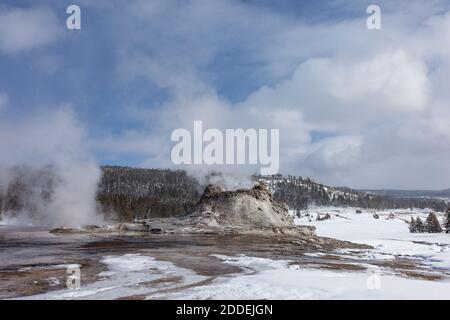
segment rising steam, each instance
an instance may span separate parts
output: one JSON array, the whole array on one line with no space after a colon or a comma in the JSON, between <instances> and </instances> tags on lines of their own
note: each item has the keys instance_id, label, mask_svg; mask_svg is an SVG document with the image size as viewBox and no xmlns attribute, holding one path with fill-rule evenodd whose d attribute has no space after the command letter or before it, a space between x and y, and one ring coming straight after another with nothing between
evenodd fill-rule
<instances>
[{"instance_id":1,"label":"rising steam","mask_svg":"<svg viewBox=\"0 0 450 320\"><path fill-rule=\"evenodd\" d=\"M0 121L0 166L0 194L3 198L0 219L3 224L28 224L44 226L77 226L102 223L102 217L96 212L96 193L101 173L100 169L91 155L86 143L87 139L85 131L76 118L70 107L64 107L57 110L48 110L47 114L35 116L29 119L20 119L13 124ZM4 200L4 195L9 192L23 195Z\"/></svg>"},{"instance_id":2,"label":"rising steam","mask_svg":"<svg viewBox=\"0 0 450 320\"><path fill-rule=\"evenodd\" d=\"M202 188L209 184L217 184L221 186L226 190L234 190L246 188L251 188L255 182L251 174L244 172L234 171L230 170L212 170L209 168L204 166L204 167L189 170L189 168L186 169L189 175L197 179L199 183ZM203 193L203 189L199 191Z\"/></svg>"}]
</instances>

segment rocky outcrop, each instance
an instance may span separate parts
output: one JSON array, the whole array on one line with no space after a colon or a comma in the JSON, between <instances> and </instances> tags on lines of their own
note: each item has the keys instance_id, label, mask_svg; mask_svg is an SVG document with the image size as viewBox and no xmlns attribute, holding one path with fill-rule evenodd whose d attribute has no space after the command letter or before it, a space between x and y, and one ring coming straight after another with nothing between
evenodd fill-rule
<instances>
[{"instance_id":1,"label":"rocky outcrop","mask_svg":"<svg viewBox=\"0 0 450 320\"><path fill-rule=\"evenodd\" d=\"M193 212L189 213L187 217L196 221L197 224L201 224L212 227L237 227L261 229L273 228L280 229L296 227L291 216L288 214L288 206L283 203L278 203L274 201L271 194L264 185L257 185L252 189L244 189L233 191L226 191L221 187L217 185L208 185Z\"/></svg>"}]
</instances>

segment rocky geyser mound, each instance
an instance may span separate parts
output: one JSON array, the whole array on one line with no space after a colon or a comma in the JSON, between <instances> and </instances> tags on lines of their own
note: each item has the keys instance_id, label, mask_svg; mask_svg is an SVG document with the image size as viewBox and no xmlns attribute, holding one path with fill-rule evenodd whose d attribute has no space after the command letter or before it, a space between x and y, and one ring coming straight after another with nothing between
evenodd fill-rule
<instances>
[{"instance_id":1,"label":"rocky geyser mound","mask_svg":"<svg viewBox=\"0 0 450 320\"><path fill-rule=\"evenodd\" d=\"M288 214L288 206L283 203L278 203L273 200L272 196L263 185L257 185L252 189L243 189L235 191L225 191L220 185L208 185L193 212L188 214L188 218L197 219L202 223L211 226L227 226L261 228L290 228L295 227L292 217Z\"/></svg>"},{"instance_id":2,"label":"rocky geyser mound","mask_svg":"<svg viewBox=\"0 0 450 320\"><path fill-rule=\"evenodd\" d=\"M297 226L288 212L288 205L274 201L270 192L262 185L257 185L251 189L242 189L234 191L225 191L220 185L208 185L198 203L192 211L178 217L163 219L155 219L145 220L142 225L152 232L189 234L250 234L269 235L278 234L301 235L315 238L315 227ZM128 224L125 227L122 223L122 228L134 228L136 227Z\"/></svg>"}]
</instances>

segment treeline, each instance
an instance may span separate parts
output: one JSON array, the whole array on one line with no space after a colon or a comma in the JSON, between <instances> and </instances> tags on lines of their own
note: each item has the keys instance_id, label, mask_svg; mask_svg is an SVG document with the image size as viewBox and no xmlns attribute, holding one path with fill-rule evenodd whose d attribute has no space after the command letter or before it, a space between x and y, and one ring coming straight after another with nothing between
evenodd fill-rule
<instances>
[{"instance_id":1,"label":"treeline","mask_svg":"<svg viewBox=\"0 0 450 320\"><path fill-rule=\"evenodd\" d=\"M44 209L45 203L49 201L53 192L55 183L58 181L54 171L50 167L46 167L39 170L32 169L27 167L15 167L0 173L3 177L7 176L7 184L0 183L0 215L4 212L27 212L30 217L37 215Z\"/></svg>"},{"instance_id":2,"label":"treeline","mask_svg":"<svg viewBox=\"0 0 450 320\"><path fill-rule=\"evenodd\" d=\"M442 233L440 232L450 233L450 210L447 210L444 221L442 226L435 213L431 212L427 217L424 223L420 217L415 218L411 216L411 220L409 223L409 231L412 233Z\"/></svg>"},{"instance_id":3,"label":"treeline","mask_svg":"<svg viewBox=\"0 0 450 320\"><path fill-rule=\"evenodd\" d=\"M128 221L145 218L174 216L192 210L199 199L204 187L197 179L188 175L185 171L164 169L145 169L111 166L104 166L102 170L102 174L97 193L97 201L98 211L118 221ZM355 207L376 209L415 208L430 208L437 212L444 212L447 208L447 202L442 200L421 198L400 198L376 195L347 188L334 188L317 183L308 178L288 176L284 177L278 175L269 177L253 176L254 182L261 181L267 184L272 192L276 201L287 203L291 209L302 210L313 204L318 205L350 206ZM34 215L45 209L44 203L52 197L53 190L58 178L50 167L38 170L24 167L10 169L8 173L10 178L7 185L2 185L0 180L0 212L26 212L30 215Z\"/></svg>"},{"instance_id":4,"label":"treeline","mask_svg":"<svg viewBox=\"0 0 450 320\"><path fill-rule=\"evenodd\" d=\"M103 172L97 196L98 201L101 211L110 214L120 220L128 220L157 217L167 217L177 215L191 210L200 197L201 188L197 180L189 175L184 171L177 171L165 169L146 169L123 167L106 166L101 168Z\"/></svg>"},{"instance_id":5,"label":"treeline","mask_svg":"<svg viewBox=\"0 0 450 320\"><path fill-rule=\"evenodd\" d=\"M196 179L187 175L186 171L180 171L156 169L140 169L124 167L103 166L96 197L97 201L97 211L103 213L107 218L118 221L128 221L145 218L174 216L191 210L200 197L202 189ZM45 214L47 208L46 204L50 202L59 179L52 167L38 169L29 167L13 167L4 172L9 177L0 182L0 216L7 211L12 216L23 212L30 218Z\"/></svg>"},{"instance_id":6,"label":"treeline","mask_svg":"<svg viewBox=\"0 0 450 320\"><path fill-rule=\"evenodd\" d=\"M439 212L445 212L448 206L448 202L440 199L424 198L415 198L407 197L403 198L397 197L384 196L358 191L344 187L330 187L315 182L308 178L297 177L293 176L284 177L278 175L274 176L253 176L258 180L262 181L267 184L273 192L275 200L287 203L291 209L298 210L306 209L309 205L328 206L330 205L344 207L357 207L369 209L379 209L377 210L390 209L429 208Z\"/></svg>"}]
</instances>

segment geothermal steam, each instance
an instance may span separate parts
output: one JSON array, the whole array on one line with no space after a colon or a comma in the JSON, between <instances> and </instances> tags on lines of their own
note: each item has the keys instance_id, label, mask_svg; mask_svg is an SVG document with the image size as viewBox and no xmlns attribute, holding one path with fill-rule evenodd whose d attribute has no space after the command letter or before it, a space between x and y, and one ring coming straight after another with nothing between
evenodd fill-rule
<instances>
[{"instance_id":1,"label":"geothermal steam","mask_svg":"<svg viewBox=\"0 0 450 320\"><path fill-rule=\"evenodd\" d=\"M43 190L39 190L38 181L24 177L23 185L29 183L26 195L28 205L18 212L2 211L0 218L4 224L28 224L44 226L77 226L102 223L102 217L96 213L96 193L100 175L100 169L91 155L86 144L87 139L85 131L76 118L70 107L63 107L56 110L50 110L28 119L18 119L15 123L0 121L0 164L2 168L0 175L0 193L10 189L15 178L14 169L20 166L36 171L44 170L52 174L52 191L48 197L42 197ZM29 210L32 206L33 212Z\"/></svg>"}]
</instances>

